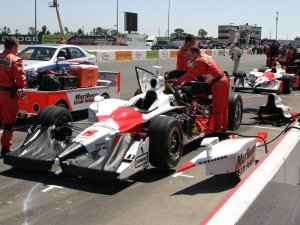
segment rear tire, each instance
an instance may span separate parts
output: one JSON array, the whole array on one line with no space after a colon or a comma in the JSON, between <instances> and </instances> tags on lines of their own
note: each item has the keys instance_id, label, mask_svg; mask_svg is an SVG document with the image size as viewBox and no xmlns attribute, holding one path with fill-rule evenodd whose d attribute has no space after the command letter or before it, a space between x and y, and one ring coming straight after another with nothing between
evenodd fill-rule
<instances>
[{"instance_id":1,"label":"rear tire","mask_svg":"<svg viewBox=\"0 0 300 225\"><path fill-rule=\"evenodd\" d=\"M150 163L154 166L158 168L171 168L175 167L178 163L180 161L183 149L183 135L182 128L179 121L175 118L170 116L160 116L151 121L149 128L149 133L148 135L150 140L149 149L149 153Z\"/></svg>"},{"instance_id":2,"label":"rear tire","mask_svg":"<svg viewBox=\"0 0 300 225\"><path fill-rule=\"evenodd\" d=\"M240 126L242 121L243 111L243 104L242 97L238 94L230 92L229 94L228 109L228 129L233 131L238 129Z\"/></svg>"},{"instance_id":3,"label":"rear tire","mask_svg":"<svg viewBox=\"0 0 300 225\"><path fill-rule=\"evenodd\" d=\"M234 76L234 84L236 84L237 80L240 79L245 78L246 77L246 73L242 71L239 71L235 73Z\"/></svg>"},{"instance_id":4,"label":"rear tire","mask_svg":"<svg viewBox=\"0 0 300 225\"><path fill-rule=\"evenodd\" d=\"M292 92L293 84L291 77L292 76L287 75L283 75L282 78L283 86L282 93L285 94L290 94Z\"/></svg>"}]
</instances>

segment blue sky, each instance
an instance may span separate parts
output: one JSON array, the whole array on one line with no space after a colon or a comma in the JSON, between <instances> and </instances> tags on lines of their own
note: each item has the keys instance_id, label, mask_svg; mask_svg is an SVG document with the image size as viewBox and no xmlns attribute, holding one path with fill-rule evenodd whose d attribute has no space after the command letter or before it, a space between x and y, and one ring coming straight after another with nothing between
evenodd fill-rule
<instances>
[{"instance_id":1,"label":"blue sky","mask_svg":"<svg viewBox=\"0 0 300 225\"><path fill-rule=\"evenodd\" d=\"M278 29L277 33L278 39L292 39L297 36L300 36L300 17L299 8L300 4L298 0L252 0L248 1L228 0L203 1L199 0L170 0L170 34L177 28L182 28L188 33L196 34L200 28L205 29L209 36L217 37L217 33L218 25L225 25L231 23L239 25L247 23L251 25L255 24L262 27L262 38L267 37L275 38L276 32L276 11L279 11ZM63 27L68 27L70 31L76 31L80 28L84 28L84 32L90 32L94 27L115 28L117 17L117 0L59 0L60 8L59 6ZM168 26L168 0L118 0L119 16L119 32L124 33L124 12L133 12L138 13L138 32L150 35L166 34ZM22 33L27 33L30 26L34 26L34 6L35 0L21 0L7 1L1 1L0 18L0 29L7 25L13 33L17 29ZM52 0L36 0L37 4L37 27L39 31L44 24L52 33L59 30L55 9L48 7L48 3Z\"/></svg>"}]
</instances>

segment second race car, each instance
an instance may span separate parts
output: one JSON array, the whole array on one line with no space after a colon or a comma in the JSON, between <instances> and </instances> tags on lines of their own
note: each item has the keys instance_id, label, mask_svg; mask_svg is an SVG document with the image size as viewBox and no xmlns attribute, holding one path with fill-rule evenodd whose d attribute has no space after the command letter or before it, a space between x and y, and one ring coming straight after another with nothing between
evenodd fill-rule
<instances>
[{"instance_id":1,"label":"second race car","mask_svg":"<svg viewBox=\"0 0 300 225\"><path fill-rule=\"evenodd\" d=\"M248 74L244 72L237 72L234 76L234 85L232 89L235 91L246 90L252 90L256 92L271 92L279 94L290 94L292 90L297 77L295 74L286 73L286 70L279 65L275 67L271 68L266 67L262 67L258 69L255 69Z\"/></svg>"}]
</instances>

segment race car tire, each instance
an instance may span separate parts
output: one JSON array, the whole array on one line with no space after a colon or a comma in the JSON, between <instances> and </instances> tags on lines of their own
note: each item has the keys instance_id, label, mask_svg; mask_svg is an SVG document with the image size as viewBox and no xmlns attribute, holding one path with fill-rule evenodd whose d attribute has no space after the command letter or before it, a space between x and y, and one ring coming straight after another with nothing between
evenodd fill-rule
<instances>
[{"instance_id":1,"label":"race car tire","mask_svg":"<svg viewBox=\"0 0 300 225\"><path fill-rule=\"evenodd\" d=\"M229 93L228 110L228 129L233 131L238 129L240 126L242 121L243 113L243 103L242 98L239 94L231 92Z\"/></svg>"},{"instance_id":2,"label":"race car tire","mask_svg":"<svg viewBox=\"0 0 300 225\"><path fill-rule=\"evenodd\" d=\"M155 167L164 169L168 168L172 168L176 166L180 160L182 155L183 147L183 133L182 128L179 121L175 118L171 116L159 116L150 123L148 131L148 135L150 140L149 149L149 155L150 163Z\"/></svg>"},{"instance_id":3,"label":"race car tire","mask_svg":"<svg viewBox=\"0 0 300 225\"><path fill-rule=\"evenodd\" d=\"M242 78L246 77L246 73L243 71L239 71L234 74L234 76L238 78Z\"/></svg>"},{"instance_id":4,"label":"race car tire","mask_svg":"<svg viewBox=\"0 0 300 225\"><path fill-rule=\"evenodd\" d=\"M264 72L268 69L270 68L266 66L263 66L259 68L258 71L259 72Z\"/></svg>"},{"instance_id":5,"label":"race car tire","mask_svg":"<svg viewBox=\"0 0 300 225\"><path fill-rule=\"evenodd\" d=\"M37 117L36 123L34 124L39 125L40 125L43 127L48 127L53 125L57 125L58 126L63 124L64 123L71 122L72 120L72 116L70 112L66 108L59 106L47 106L40 111Z\"/></svg>"},{"instance_id":6,"label":"race car tire","mask_svg":"<svg viewBox=\"0 0 300 225\"><path fill-rule=\"evenodd\" d=\"M293 86L293 82L290 75L283 75L282 78L283 85L282 92L284 94L290 94L292 91Z\"/></svg>"},{"instance_id":7,"label":"race car tire","mask_svg":"<svg viewBox=\"0 0 300 225\"><path fill-rule=\"evenodd\" d=\"M233 83L236 84L236 82L239 80L237 79L245 78L246 77L246 73L243 71L239 71L234 74L234 79Z\"/></svg>"},{"instance_id":8,"label":"race car tire","mask_svg":"<svg viewBox=\"0 0 300 225\"><path fill-rule=\"evenodd\" d=\"M68 110L68 108L67 103L63 101L58 101L60 102L56 103L56 106L62 107Z\"/></svg>"},{"instance_id":9,"label":"race car tire","mask_svg":"<svg viewBox=\"0 0 300 225\"><path fill-rule=\"evenodd\" d=\"M110 98L108 94L105 93L100 96L104 97L104 99L109 99Z\"/></svg>"}]
</instances>

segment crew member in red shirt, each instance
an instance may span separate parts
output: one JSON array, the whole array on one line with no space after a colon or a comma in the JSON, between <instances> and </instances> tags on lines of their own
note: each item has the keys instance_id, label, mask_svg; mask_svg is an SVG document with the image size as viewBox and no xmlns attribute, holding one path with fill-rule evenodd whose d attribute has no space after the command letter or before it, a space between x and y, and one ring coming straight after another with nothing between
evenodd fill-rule
<instances>
[{"instance_id":1,"label":"crew member in red shirt","mask_svg":"<svg viewBox=\"0 0 300 225\"><path fill-rule=\"evenodd\" d=\"M212 113L212 120L213 122L212 129L218 132L227 130L228 124L228 99L229 93L230 83L229 79L225 76L224 72L216 62L209 56L205 55L201 55L199 48L195 47L191 47L188 54L191 61L186 73L184 74L173 83L174 86L182 85L191 81L198 77L202 76L207 84L211 86L212 92L212 104L213 108Z\"/></svg>"},{"instance_id":2,"label":"crew member in red shirt","mask_svg":"<svg viewBox=\"0 0 300 225\"><path fill-rule=\"evenodd\" d=\"M195 46L196 40L195 36L191 34L188 34L185 38L185 42L180 48L178 52L177 58L176 69L179 70L183 71L187 71L187 64L189 60L188 54L188 50L193 46Z\"/></svg>"},{"instance_id":3,"label":"crew member in red shirt","mask_svg":"<svg viewBox=\"0 0 300 225\"><path fill-rule=\"evenodd\" d=\"M18 40L14 37L10 37L5 40L4 45L5 50L0 54L0 112L0 123L3 123L4 129L1 138L1 143L2 147L1 152L1 157L7 153L8 153L10 148L12 144L13 130L13 126L15 123L17 118L17 114L19 110L18 101L17 90L25 87L26 82L26 78L25 73L23 67L23 63L21 58L16 56L18 49L19 45Z\"/></svg>"}]
</instances>

